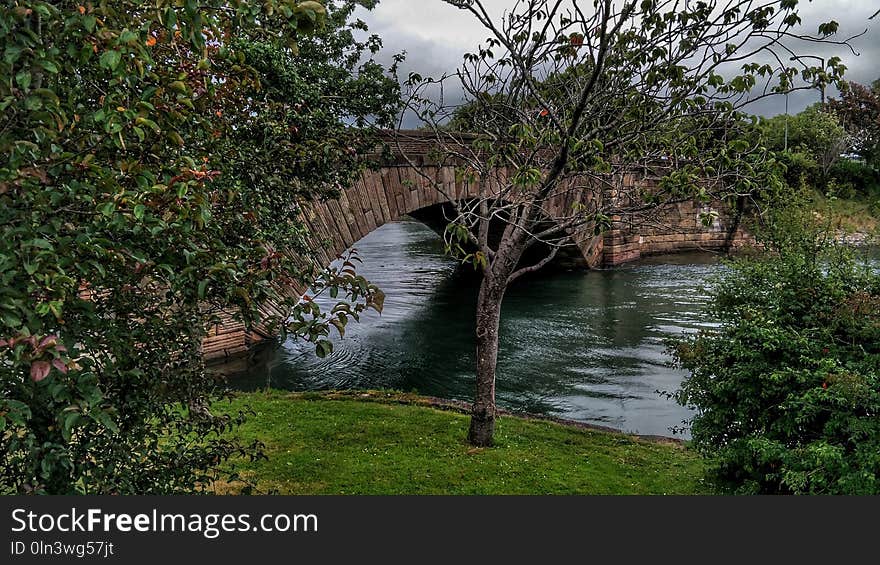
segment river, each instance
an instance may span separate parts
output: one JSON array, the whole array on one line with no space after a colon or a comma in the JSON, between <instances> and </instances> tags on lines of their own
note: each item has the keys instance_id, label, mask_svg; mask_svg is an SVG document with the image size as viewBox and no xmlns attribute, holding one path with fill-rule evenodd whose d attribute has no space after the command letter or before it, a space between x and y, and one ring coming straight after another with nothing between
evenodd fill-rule
<instances>
[{"instance_id":1,"label":"river","mask_svg":"<svg viewBox=\"0 0 880 565\"><path fill-rule=\"evenodd\" d=\"M552 272L522 280L509 289L503 304L500 353L497 374L498 404L507 409L557 416L641 434L688 437L688 433L672 433L691 413L661 393L675 391L685 373L670 366L664 339L712 324L701 311L706 301L705 285L721 267L715 254L688 254L655 257L611 270ZM300 391L338 389L394 389L451 399L470 400L473 394L473 325L477 279L444 255L441 241L436 234L418 222L396 222L374 231L355 246L364 262L360 271L388 295L382 316L370 311L359 324L351 323L344 339L335 338L335 353L323 360L316 357L312 346L291 340L263 350L247 368L231 365L220 369L230 376L230 386L242 390L270 388Z\"/></svg>"}]
</instances>

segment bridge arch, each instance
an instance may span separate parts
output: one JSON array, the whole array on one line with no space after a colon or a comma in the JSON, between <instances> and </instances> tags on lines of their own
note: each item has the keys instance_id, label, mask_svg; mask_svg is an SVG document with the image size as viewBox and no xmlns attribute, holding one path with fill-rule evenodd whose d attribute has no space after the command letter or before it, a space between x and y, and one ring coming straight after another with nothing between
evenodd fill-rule
<instances>
[{"instance_id":1,"label":"bridge arch","mask_svg":"<svg viewBox=\"0 0 880 565\"><path fill-rule=\"evenodd\" d=\"M459 201L480 197L483 187L491 196L492 186L481 187L480 181L470 181L457 175L457 163L431 160L430 155L436 144L435 134L427 132L391 132L391 136L402 136L407 142L394 144L397 155L380 159L378 167L365 169L353 185L342 192L337 199L307 202L298 209L311 233L310 248L316 250L316 260L323 266L329 265L341 254L374 230L386 224L411 216L430 225L422 213L449 204L452 199ZM657 225L647 226L628 223L626 217L613 217L613 229L597 237L589 229L572 235L574 260L570 253L567 262L591 268L606 265L615 265L638 259L643 255L691 250L725 249L754 240L738 224L730 221L718 203L719 219L711 226L703 226L701 219L707 205L694 202L682 202L664 209ZM271 336L259 330L248 330L230 315L226 315L209 333L203 344L204 358L209 361L220 360L245 354L255 344ZM562 191L562 195L551 199L546 205L549 216L565 217L576 203L583 203L584 198L614 198L613 194L577 194L573 191ZM649 187L658 180L644 175L625 174L620 181L626 186ZM304 293L305 288L285 289L291 295ZM417 163L419 170L412 168L412 161ZM506 171L499 171L502 178Z\"/></svg>"},{"instance_id":2,"label":"bridge arch","mask_svg":"<svg viewBox=\"0 0 880 565\"><path fill-rule=\"evenodd\" d=\"M458 202L481 196L480 181L469 182L456 177L456 167L452 165L423 165L418 172L408 165L392 164L364 171L354 186L344 191L337 200L311 203L304 211L305 220L313 236L319 263L327 265L362 238L383 225L409 217L413 217L439 232L443 227L441 209L451 204L450 195ZM578 243L576 255L580 266L595 267L601 259L595 237L584 237ZM561 208L573 203L560 202L555 205ZM443 186L442 193L436 186Z\"/></svg>"}]
</instances>

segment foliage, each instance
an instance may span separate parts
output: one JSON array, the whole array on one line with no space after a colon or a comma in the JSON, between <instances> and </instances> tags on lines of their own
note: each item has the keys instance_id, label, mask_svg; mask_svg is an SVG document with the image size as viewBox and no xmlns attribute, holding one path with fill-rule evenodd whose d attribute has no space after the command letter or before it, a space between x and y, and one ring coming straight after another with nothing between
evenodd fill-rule
<instances>
[{"instance_id":1,"label":"foliage","mask_svg":"<svg viewBox=\"0 0 880 565\"><path fill-rule=\"evenodd\" d=\"M863 237L868 238L863 242L870 243L872 237L875 241L880 232L880 201L872 202L863 198L847 199L831 195L822 195L814 192L811 203L816 219L823 222L829 229L834 231L839 237L851 233L858 241Z\"/></svg>"},{"instance_id":2,"label":"foliage","mask_svg":"<svg viewBox=\"0 0 880 565\"><path fill-rule=\"evenodd\" d=\"M468 425L467 416L422 405L423 399L395 392L370 392L291 395L279 392L244 394L216 406L216 410L234 413L247 405L256 413L234 433L246 440L266 443L268 459L241 463L241 474L255 483L258 491L294 495L328 495L351 494L371 495L456 494L460 495L527 494L709 494L703 479L704 464L696 453L680 446L646 441L635 437L512 417L501 417L495 450L473 450L460 441ZM238 492L238 484L216 484L217 492Z\"/></svg>"},{"instance_id":3,"label":"foliage","mask_svg":"<svg viewBox=\"0 0 880 565\"><path fill-rule=\"evenodd\" d=\"M839 99L829 99L829 108L839 117L841 122L854 139L854 149L868 164L876 169L880 169L880 78L869 87L851 81L844 83Z\"/></svg>"},{"instance_id":4,"label":"foliage","mask_svg":"<svg viewBox=\"0 0 880 565\"><path fill-rule=\"evenodd\" d=\"M0 7L0 111L0 348L0 489L4 492L69 493L169 493L201 488L231 454L257 456L256 446L242 446L220 436L241 421L241 414L214 416L208 408L218 394L217 383L204 372L200 343L223 310L252 324L271 322L260 307L269 301L296 307L278 293L291 279L309 280L303 229L296 217L300 200L337 189L359 166L344 124L374 115L386 119L394 90L372 62L357 79L359 55L378 46L376 40L357 44L347 28L354 2L326 6L314 1L272 0L256 3L237 0L94 2L17 0ZM336 272L332 282L346 292L363 284L362 278ZM337 80L350 101L326 101ZM319 340L326 318L303 333ZM278 251L291 243L293 255Z\"/></svg>"},{"instance_id":5,"label":"foliage","mask_svg":"<svg viewBox=\"0 0 880 565\"><path fill-rule=\"evenodd\" d=\"M823 189L832 168L839 160L842 154L847 152L852 141L836 114L825 110L818 104L809 107L799 114L792 116L780 115L764 120L761 125L764 143L768 148L781 153L786 149L785 135L786 121L788 130L787 148L789 152L802 155L791 159L798 169L790 177L800 173L809 174L814 172L819 174L820 189Z\"/></svg>"},{"instance_id":6,"label":"foliage","mask_svg":"<svg viewBox=\"0 0 880 565\"><path fill-rule=\"evenodd\" d=\"M851 198L860 196L870 201L873 200L876 205L880 205L880 169L876 169L861 161L849 159L841 159L830 170L830 177L835 181L838 195Z\"/></svg>"},{"instance_id":7,"label":"foliage","mask_svg":"<svg viewBox=\"0 0 880 565\"><path fill-rule=\"evenodd\" d=\"M819 67L806 63L815 57L792 50L795 36L798 51L831 42L838 26L835 22L822 23L815 34L801 29L796 1L726 0L718 3L626 0L600 0L584 11L575 3L540 0L517 3L497 22L483 0L446 1L468 12L490 36L465 58L456 75L467 102L448 128L449 107L427 95L442 81L411 75L409 108L433 128L445 152L460 162L459 178L475 188L461 198L446 180L424 179L452 203L452 227L446 231L448 248L462 251L458 258L471 262L482 276L477 312L477 385L470 439L475 446L491 446L500 306L508 284L549 264L562 246L588 245L591 239L618 227L662 224L665 210L684 201L696 201L707 207L726 204L739 210L758 208L781 187L777 157L747 135L753 126L741 110L763 94L784 93L838 82L845 69L839 57L830 57ZM548 250L534 264L521 264L528 248ZM471 128L476 141L465 148L456 130ZM702 220L712 223L711 211Z\"/></svg>"},{"instance_id":8,"label":"foliage","mask_svg":"<svg viewBox=\"0 0 880 565\"><path fill-rule=\"evenodd\" d=\"M804 187L816 187L816 180L820 177L819 166L811 153L802 151L782 151L777 153L779 161L785 168L783 175L784 180L789 187L797 189Z\"/></svg>"},{"instance_id":9,"label":"foliage","mask_svg":"<svg viewBox=\"0 0 880 565\"><path fill-rule=\"evenodd\" d=\"M762 256L734 261L714 288L710 310L720 323L718 328L703 331L679 343L675 351L681 366L690 371L677 395L679 402L698 410L691 423L694 446L713 460L713 476L725 487L738 493L880 494L880 273L859 262L850 250L826 243L829 237L817 229L805 230L799 226L809 224L808 215L786 211L777 214L775 227L763 237L771 252Z\"/></svg>"}]
</instances>

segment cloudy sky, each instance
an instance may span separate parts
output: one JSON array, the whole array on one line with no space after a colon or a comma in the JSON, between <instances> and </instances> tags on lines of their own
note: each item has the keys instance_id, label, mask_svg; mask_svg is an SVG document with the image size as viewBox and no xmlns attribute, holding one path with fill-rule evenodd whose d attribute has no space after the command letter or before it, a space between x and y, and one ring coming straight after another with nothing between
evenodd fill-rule
<instances>
[{"instance_id":1,"label":"cloudy sky","mask_svg":"<svg viewBox=\"0 0 880 565\"><path fill-rule=\"evenodd\" d=\"M379 34L383 39L387 54L406 51L407 60L400 75L405 77L409 71L416 71L423 75L436 77L456 69L464 53L472 50L488 35L467 11L458 9L441 0L380 0L379 6L371 13L358 14L370 25L371 32ZM838 37L849 37L868 29L867 33L853 41L852 45L858 56L841 47L812 48L810 53L827 57L838 55L848 67L846 78L866 85L880 76L880 15L869 22L868 18L880 8L880 0L800 0L800 10L804 32L815 32L819 23L835 19L840 25ZM784 112L785 102L783 95L751 105L749 112L770 116ZM819 92L799 92L789 95L789 112L796 113L808 105L819 100ZM486 0L485 4L498 15L514 3L509 0ZM828 97L837 93L829 89Z\"/></svg>"}]
</instances>

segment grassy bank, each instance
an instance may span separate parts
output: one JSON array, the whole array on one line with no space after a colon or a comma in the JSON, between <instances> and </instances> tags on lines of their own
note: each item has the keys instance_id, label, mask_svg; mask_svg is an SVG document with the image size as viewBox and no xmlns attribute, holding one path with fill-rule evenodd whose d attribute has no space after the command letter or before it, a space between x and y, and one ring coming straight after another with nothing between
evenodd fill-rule
<instances>
[{"instance_id":1,"label":"grassy bank","mask_svg":"<svg viewBox=\"0 0 880 565\"><path fill-rule=\"evenodd\" d=\"M860 233L875 236L880 235L880 205L867 197L853 199L837 198L829 199L817 192L814 196L814 208L817 215L824 221L828 221L832 229L852 233Z\"/></svg>"},{"instance_id":2,"label":"grassy bank","mask_svg":"<svg viewBox=\"0 0 880 565\"><path fill-rule=\"evenodd\" d=\"M235 434L245 440L258 439L265 443L269 460L236 462L244 477L257 484L258 490L290 494L699 494L707 490L701 479L704 466L698 456L677 444L643 440L619 434L573 428L549 422L509 417L499 418L495 449L473 450L464 441L469 420L464 414L400 402L406 398L389 394L378 401L374 394L368 402L350 396L334 399L316 394L261 393L240 394L234 401L219 404L217 410L236 411L249 408L256 413ZM220 485L217 492L237 492L236 486Z\"/></svg>"}]
</instances>

